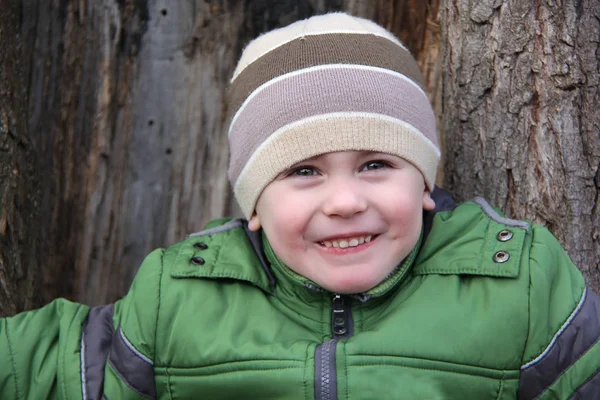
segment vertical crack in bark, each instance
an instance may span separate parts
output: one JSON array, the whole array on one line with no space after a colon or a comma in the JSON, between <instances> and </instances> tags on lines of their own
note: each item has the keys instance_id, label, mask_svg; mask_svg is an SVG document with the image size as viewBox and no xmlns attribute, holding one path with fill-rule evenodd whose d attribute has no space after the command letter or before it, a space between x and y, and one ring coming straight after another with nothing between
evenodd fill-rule
<instances>
[{"instance_id":1,"label":"vertical crack in bark","mask_svg":"<svg viewBox=\"0 0 600 400\"><path fill-rule=\"evenodd\" d=\"M600 214L600 206L599 202L600 190L600 162L599 162L594 175L594 180L593 180L595 187L595 193L592 210L591 215L592 217L596 215ZM597 240L597 237L593 239ZM596 228L600 228L600 227L596 227Z\"/></svg>"},{"instance_id":2,"label":"vertical crack in bark","mask_svg":"<svg viewBox=\"0 0 600 400\"><path fill-rule=\"evenodd\" d=\"M515 185L514 177L512 169L508 168L506 171L507 191L507 195L505 204L504 209L507 215L511 216L515 216L519 215L517 200L516 202L517 189Z\"/></svg>"},{"instance_id":3,"label":"vertical crack in bark","mask_svg":"<svg viewBox=\"0 0 600 400\"><path fill-rule=\"evenodd\" d=\"M529 135L530 153L530 162L533 162L534 174L535 181L532 186L532 190L536 192L538 197L541 201L541 206L534 207L535 214L530 217L547 226L552 223L546 210L551 207L551 195L548 191L548 187L546 180L545 166L543 164L543 155L541 152L538 136L546 127L546 109L541 106L546 106L544 92L544 78L547 74L546 68L544 50L544 40L543 33L545 29L544 24L543 7L542 0L534 0L533 2L535 9L535 22L539 25L534 29L533 46L533 59L538 60L541 69L532 75L532 86L534 90L531 103L531 123Z\"/></svg>"},{"instance_id":4,"label":"vertical crack in bark","mask_svg":"<svg viewBox=\"0 0 600 400\"><path fill-rule=\"evenodd\" d=\"M537 140L537 133L539 121L539 95L537 91L535 91L532 97L531 104L531 118L529 126L528 144L529 150L528 152L530 161L533 161L534 165L535 179L537 183L543 180L543 174L541 168ZM534 79L534 88L535 86L535 77Z\"/></svg>"}]
</instances>

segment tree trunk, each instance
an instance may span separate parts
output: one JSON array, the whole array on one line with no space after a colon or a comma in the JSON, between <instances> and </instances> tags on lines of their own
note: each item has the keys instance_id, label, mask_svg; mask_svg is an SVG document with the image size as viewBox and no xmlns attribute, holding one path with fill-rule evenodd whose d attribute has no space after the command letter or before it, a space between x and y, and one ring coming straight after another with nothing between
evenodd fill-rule
<instances>
[{"instance_id":1,"label":"tree trunk","mask_svg":"<svg viewBox=\"0 0 600 400\"><path fill-rule=\"evenodd\" d=\"M16 1L0 0L0 242L0 316L9 315L38 306L41 302L38 296L40 269L39 246L41 236L37 225L39 197L36 161L27 129L28 69L24 61L27 50L23 42L23 34L20 30L21 7Z\"/></svg>"},{"instance_id":2,"label":"tree trunk","mask_svg":"<svg viewBox=\"0 0 600 400\"><path fill-rule=\"evenodd\" d=\"M131 208L131 198L125 188L127 184L134 186L139 183L131 178L131 149L135 144L135 123L139 122L134 113L132 93L136 84L137 60L142 36L146 27L148 11L141 2L130 2L38 1L33 3L23 19L24 30L33 32L30 45L34 50L31 60L26 61L32 65L28 125L44 175L42 187L42 215L39 226L44 235L43 247L44 261L42 296L47 301L59 295L96 304L123 292L121 283L131 278L133 268L123 268L122 262L127 262L123 242L134 217L142 228L148 229ZM156 159L150 170L157 164L162 167L163 158L150 154ZM149 189L148 202L157 201ZM157 226L163 225L159 216Z\"/></svg>"},{"instance_id":3,"label":"tree trunk","mask_svg":"<svg viewBox=\"0 0 600 400\"><path fill-rule=\"evenodd\" d=\"M445 143L444 186L462 200L481 195L502 208L510 217L525 218L547 226L561 242L593 288L600 291L600 216L598 198L600 183L600 91L599 86L600 0L509 1L493 0L451 0L444 3L442 22L444 29L443 41L445 46L443 104Z\"/></svg>"}]
</instances>

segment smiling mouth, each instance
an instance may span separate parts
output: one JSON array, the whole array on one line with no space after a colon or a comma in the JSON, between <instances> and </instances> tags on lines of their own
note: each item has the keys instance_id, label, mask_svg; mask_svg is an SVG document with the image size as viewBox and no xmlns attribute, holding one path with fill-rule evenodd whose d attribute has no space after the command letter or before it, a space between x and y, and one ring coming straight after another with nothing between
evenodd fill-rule
<instances>
[{"instance_id":1,"label":"smiling mouth","mask_svg":"<svg viewBox=\"0 0 600 400\"><path fill-rule=\"evenodd\" d=\"M339 239L327 240L319 242L319 244L325 247L330 248L343 248L356 247L365 243L368 243L375 239L378 235L364 235L366 236L361 236Z\"/></svg>"}]
</instances>

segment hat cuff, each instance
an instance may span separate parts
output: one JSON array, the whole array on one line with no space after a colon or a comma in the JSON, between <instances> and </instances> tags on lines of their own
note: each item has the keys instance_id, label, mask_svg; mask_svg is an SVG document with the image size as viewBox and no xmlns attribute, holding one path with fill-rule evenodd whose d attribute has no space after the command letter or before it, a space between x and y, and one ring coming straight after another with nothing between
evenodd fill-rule
<instances>
[{"instance_id":1,"label":"hat cuff","mask_svg":"<svg viewBox=\"0 0 600 400\"><path fill-rule=\"evenodd\" d=\"M256 150L245 166L234 185L234 193L246 218L250 218L260 195L266 186L282 172L301 161L318 155L332 152L357 150L381 152L395 155L408 161L420 171L429 190L433 189L440 156L439 149L426 136L413 126L401 120L378 114L362 113L337 113L317 116L298 121L283 127L269 136Z\"/></svg>"}]
</instances>

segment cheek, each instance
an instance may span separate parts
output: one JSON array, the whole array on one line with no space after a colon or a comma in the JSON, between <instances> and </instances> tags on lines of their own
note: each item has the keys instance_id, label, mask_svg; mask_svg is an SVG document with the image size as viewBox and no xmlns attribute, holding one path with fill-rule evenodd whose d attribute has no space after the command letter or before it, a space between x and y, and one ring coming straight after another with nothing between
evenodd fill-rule
<instances>
[{"instance_id":1,"label":"cheek","mask_svg":"<svg viewBox=\"0 0 600 400\"><path fill-rule=\"evenodd\" d=\"M389 207L401 213L405 213L408 210L413 210L418 209L422 210L423 199L422 198L422 193L417 192L409 189L403 190L401 186L399 190L395 188L390 189L385 193L379 196L385 196L386 201L389 205Z\"/></svg>"},{"instance_id":2,"label":"cheek","mask_svg":"<svg viewBox=\"0 0 600 400\"><path fill-rule=\"evenodd\" d=\"M296 196L293 190L284 190L278 186L269 187L263 194L264 196L257 206L257 211L264 230L275 253L287 264L293 259L295 253L305 248L304 237L305 232L310 219L310 213L307 212L306 201L303 202L301 196Z\"/></svg>"},{"instance_id":3,"label":"cheek","mask_svg":"<svg viewBox=\"0 0 600 400\"><path fill-rule=\"evenodd\" d=\"M388 212L388 216L391 224L394 224L402 232L404 232L403 236L408 233L420 232L422 220L422 214L423 210L422 205L422 197L400 193L395 196L395 201L391 202Z\"/></svg>"},{"instance_id":4,"label":"cheek","mask_svg":"<svg viewBox=\"0 0 600 400\"><path fill-rule=\"evenodd\" d=\"M277 244L281 251L292 248L301 247L306 227L306 219L302 213L292 208L283 208L279 207L277 211L272 213L269 222L262 226L273 245Z\"/></svg>"},{"instance_id":5,"label":"cheek","mask_svg":"<svg viewBox=\"0 0 600 400\"><path fill-rule=\"evenodd\" d=\"M282 215L274 215L273 224L268 227L263 225L263 228L275 253L286 265L295 271L301 273L296 266L296 262L301 259L300 255L304 253L307 247L307 243L304 239L304 231L305 225L304 220L301 215L290 210Z\"/></svg>"}]
</instances>

